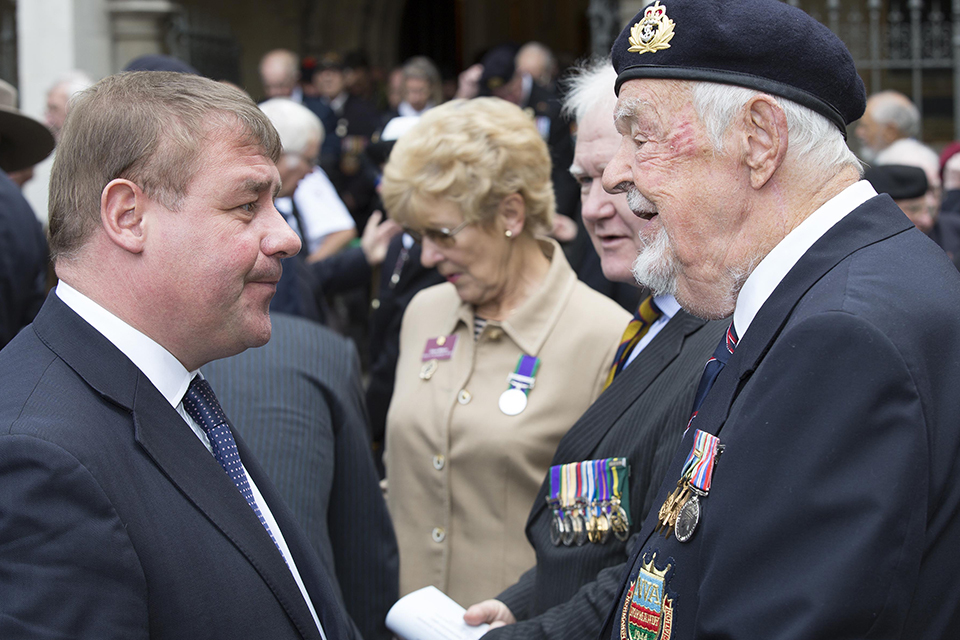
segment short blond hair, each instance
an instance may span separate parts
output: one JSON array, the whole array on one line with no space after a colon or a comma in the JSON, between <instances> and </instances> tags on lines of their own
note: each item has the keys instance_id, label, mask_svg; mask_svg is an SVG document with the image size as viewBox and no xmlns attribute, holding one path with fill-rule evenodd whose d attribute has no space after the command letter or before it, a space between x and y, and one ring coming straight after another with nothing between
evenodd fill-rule
<instances>
[{"instance_id":1,"label":"short blond hair","mask_svg":"<svg viewBox=\"0 0 960 640\"><path fill-rule=\"evenodd\" d=\"M139 71L109 76L75 97L63 128L52 171L49 196L50 248L54 259L72 254L80 249L100 223L101 193L108 183L117 178L128 179L169 209L177 210L197 169L202 150L215 136L232 135L261 148L263 154L276 162L281 154L280 138L271 123L242 90L198 76L173 72Z\"/></svg>"},{"instance_id":2,"label":"short blond hair","mask_svg":"<svg viewBox=\"0 0 960 640\"><path fill-rule=\"evenodd\" d=\"M417 226L418 214L433 199L447 200L458 205L466 221L484 224L492 222L503 198L518 192L524 199L526 223L523 232L538 233L550 229L555 210L555 200L551 178L551 161L547 147L531 118L517 106L497 97L450 101L425 113L415 126L398 140L385 167L381 195L389 214L404 225Z\"/></svg>"}]
</instances>

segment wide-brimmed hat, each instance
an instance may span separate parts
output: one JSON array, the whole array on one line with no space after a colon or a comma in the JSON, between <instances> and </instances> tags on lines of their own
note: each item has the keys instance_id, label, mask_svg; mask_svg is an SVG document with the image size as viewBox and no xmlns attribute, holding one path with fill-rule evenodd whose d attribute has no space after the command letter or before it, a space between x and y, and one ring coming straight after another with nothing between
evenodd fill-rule
<instances>
[{"instance_id":1,"label":"wide-brimmed hat","mask_svg":"<svg viewBox=\"0 0 960 640\"><path fill-rule=\"evenodd\" d=\"M6 172L13 172L37 164L51 153L55 144L54 137L44 124L20 112L17 108L17 90L7 82L0 80L0 169Z\"/></svg>"}]
</instances>

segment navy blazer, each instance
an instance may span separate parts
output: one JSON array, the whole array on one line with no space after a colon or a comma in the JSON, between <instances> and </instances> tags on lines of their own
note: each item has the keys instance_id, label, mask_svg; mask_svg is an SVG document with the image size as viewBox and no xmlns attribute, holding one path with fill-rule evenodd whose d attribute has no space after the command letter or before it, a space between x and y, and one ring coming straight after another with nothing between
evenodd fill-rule
<instances>
[{"instance_id":1,"label":"navy blazer","mask_svg":"<svg viewBox=\"0 0 960 640\"><path fill-rule=\"evenodd\" d=\"M171 405L128 358L52 293L34 322L0 353L0 432L0 638L152 638L282 638L315 640L321 638L293 577L268 534L227 475ZM328 640L351 637L322 566L295 521L242 439L236 436L240 458L272 510L317 611Z\"/></svg>"},{"instance_id":2,"label":"navy blazer","mask_svg":"<svg viewBox=\"0 0 960 640\"><path fill-rule=\"evenodd\" d=\"M725 448L716 465L710 494L701 500L700 523L687 543L653 532L654 518L648 519L601 638L640 636L636 622L647 622L665 638L954 638L960 621L960 486L956 474L960 447L960 276L939 248L912 225L887 195L871 199L836 224L806 252L760 309L684 437L652 508L657 509L677 483L697 429L717 435Z\"/></svg>"}]
</instances>

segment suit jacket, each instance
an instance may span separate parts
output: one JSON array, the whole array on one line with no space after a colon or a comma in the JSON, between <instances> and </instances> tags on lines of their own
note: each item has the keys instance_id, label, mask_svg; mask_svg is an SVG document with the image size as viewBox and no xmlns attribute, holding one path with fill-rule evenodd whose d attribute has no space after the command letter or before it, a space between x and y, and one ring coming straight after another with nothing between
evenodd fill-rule
<instances>
[{"instance_id":1,"label":"suit jacket","mask_svg":"<svg viewBox=\"0 0 960 640\"><path fill-rule=\"evenodd\" d=\"M960 553L960 485L956 477L960 437L960 276L938 247L913 226L885 194L867 201L835 225L804 254L760 309L710 391L671 464L653 508L657 509L677 482L697 429L717 435L725 448L715 467L710 494L700 500L700 523L687 543L653 533L654 519L649 517L601 638L641 635L636 622L669 628L675 638L953 638L960 619Z\"/></svg>"},{"instance_id":2,"label":"suit jacket","mask_svg":"<svg viewBox=\"0 0 960 640\"><path fill-rule=\"evenodd\" d=\"M626 457L630 465L629 500L633 538L639 531L689 419L698 380L705 364L726 328L727 322L707 322L680 310L581 417L561 441L551 465L611 457ZM509 607L520 622L488 632L486 639L584 638L597 634L619 586L631 546L611 535L606 545L556 546L550 542L551 510L546 506L550 483L546 477L527 520L526 533L537 554L537 564L514 585L497 597Z\"/></svg>"},{"instance_id":3,"label":"suit jacket","mask_svg":"<svg viewBox=\"0 0 960 640\"><path fill-rule=\"evenodd\" d=\"M366 640L391 639L385 625L386 612L398 598L398 555L396 541L369 448L359 360L353 343L314 323L290 316L272 314L272 338L267 345L207 364L203 369L223 408L267 472L331 575L336 575L335 591Z\"/></svg>"},{"instance_id":4,"label":"suit jacket","mask_svg":"<svg viewBox=\"0 0 960 640\"><path fill-rule=\"evenodd\" d=\"M0 550L0 638L20 638L266 638L317 639L321 637L287 565L257 517L225 472L171 405L128 358L52 293L31 326L19 334L0 354ZM327 640L352 637L322 565L278 493L240 437L236 437L239 456L274 514L321 620Z\"/></svg>"},{"instance_id":5,"label":"suit jacket","mask_svg":"<svg viewBox=\"0 0 960 640\"><path fill-rule=\"evenodd\" d=\"M43 303L46 282L48 251L45 235L40 223L19 189L4 172L0 170L0 349L9 342L20 330L31 322Z\"/></svg>"}]
</instances>

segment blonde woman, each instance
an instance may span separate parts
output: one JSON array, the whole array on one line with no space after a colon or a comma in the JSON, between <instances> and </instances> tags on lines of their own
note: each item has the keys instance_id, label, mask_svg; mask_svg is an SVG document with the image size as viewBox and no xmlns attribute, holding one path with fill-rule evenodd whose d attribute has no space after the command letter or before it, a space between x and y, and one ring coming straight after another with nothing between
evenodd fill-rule
<instances>
[{"instance_id":1,"label":"blonde woman","mask_svg":"<svg viewBox=\"0 0 960 640\"><path fill-rule=\"evenodd\" d=\"M424 290L413 299L403 319L396 388L387 418L386 451L388 499L401 553L401 595L433 584L464 605L495 596L535 563L534 552L524 536L525 521L560 438L599 394L628 316L618 305L579 282L556 243L539 235L550 227L555 208L548 150L530 117L514 105L496 98L449 102L429 111L396 145L385 169L382 194L388 212L422 243L421 260L426 267L435 266L448 282Z\"/></svg>"}]
</instances>

